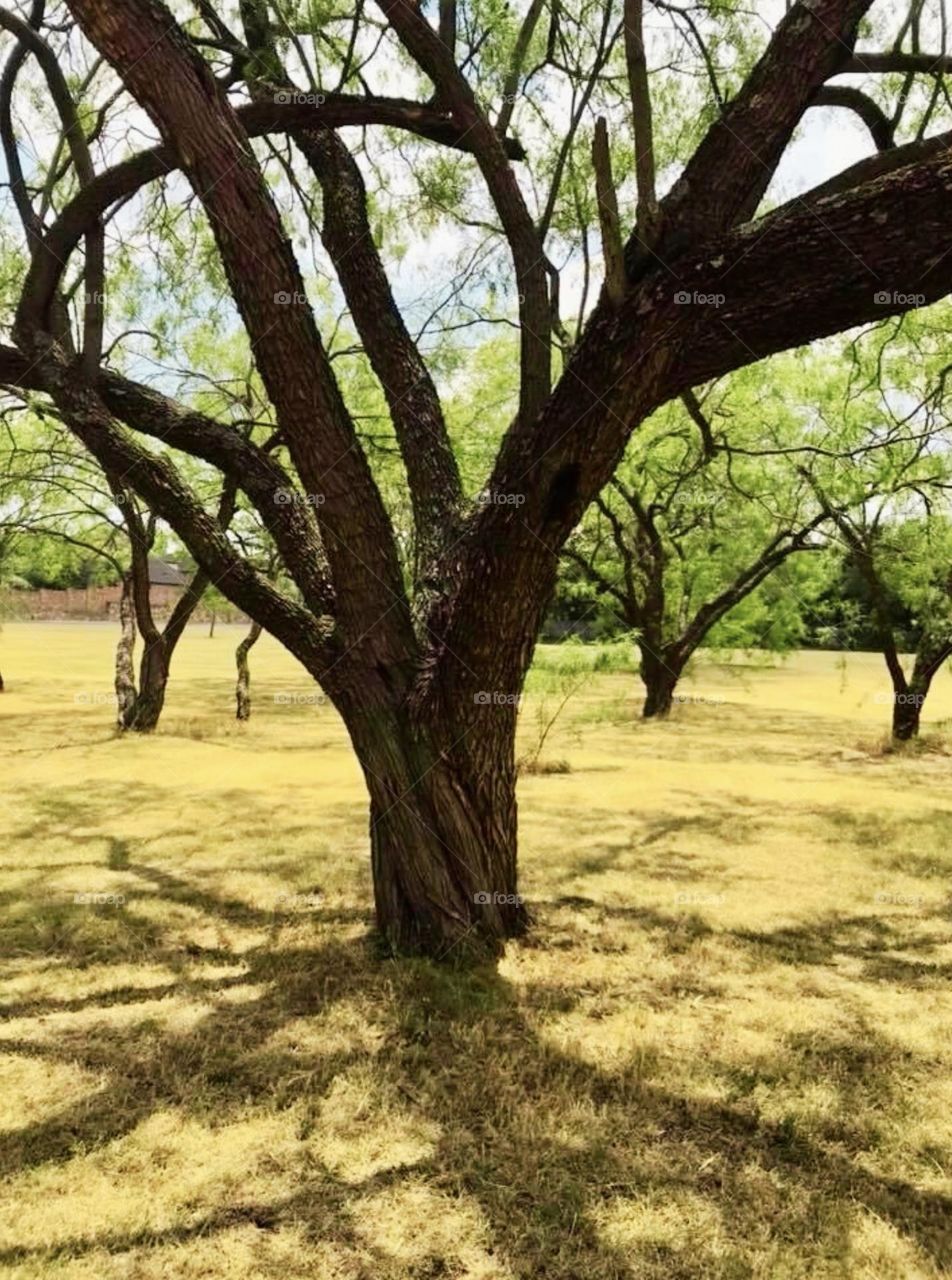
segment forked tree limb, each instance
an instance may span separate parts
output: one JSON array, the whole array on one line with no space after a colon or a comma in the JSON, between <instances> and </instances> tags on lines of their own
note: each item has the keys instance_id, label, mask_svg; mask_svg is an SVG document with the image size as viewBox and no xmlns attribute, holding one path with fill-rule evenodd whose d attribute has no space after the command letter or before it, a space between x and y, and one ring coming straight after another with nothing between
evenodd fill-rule
<instances>
[{"instance_id":1,"label":"forked tree limb","mask_svg":"<svg viewBox=\"0 0 952 1280\"><path fill-rule=\"evenodd\" d=\"M757 208L802 115L826 81L840 69L852 50L860 21L870 7L872 0L797 0L780 21L766 49L736 96L712 125L661 208L665 223L665 244L679 247L700 236L709 236L752 217Z\"/></svg>"},{"instance_id":2,"label":"forked tree limb","mask_svg":"<svg viewBox=\"0 0 952 1280\"><path fill-rule=\"evenodd\" d=\"M349 643L366 645L382 668L405 663L412 648L412 628L392 530L377 486L360 444L308 305L300 269L239 119L198 53L164 5L155 0L125 0L121 6L107 8L91 0L70 0L70 11L167 138L207 214L227 278L256 356L256 363L305 491L313 498L334 586L338 624Z\"/></svg>"},{"instance_id":3,"label":"forked tree limb","mask_svg":"<svg viewBox=\"0 0 952 1280\"><path fill-rule=\"evenodd\" d=\"M438 395L428 369L396 303L370 223L366 189L360 169L343 140L328 127L295 130L291 136L321 186L324 210L319 234L333 264L367 356L383 390L407 474L419 553L417 560L426 575L442 549L457 537L463 497L461 482ZM267 18L267 5L246 0L242 13L250 49L248 64L270 68L272 83L249 81L253 97L296 92L281 62L276 41Z\"/></svg>"}]
</instances>

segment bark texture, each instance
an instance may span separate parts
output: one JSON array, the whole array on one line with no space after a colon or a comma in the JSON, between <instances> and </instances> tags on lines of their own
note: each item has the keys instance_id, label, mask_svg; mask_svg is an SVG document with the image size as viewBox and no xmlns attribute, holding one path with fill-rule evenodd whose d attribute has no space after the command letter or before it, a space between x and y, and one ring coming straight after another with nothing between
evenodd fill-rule
<instances>
[{"instance_id":1,"label":"bark texture","mask_svg":"<svg viewBox=\"0 0 952 1280\"><path fill-rule=\"evenodd\" d=\"M250 651L261 635L262 628L259 623L253 621L247 634L239 643L236 649L236 665L237 669L236 692L236 718L243 722L250 719L252 706L251 702L249 656Z\"/></svg>"}]
</instances>

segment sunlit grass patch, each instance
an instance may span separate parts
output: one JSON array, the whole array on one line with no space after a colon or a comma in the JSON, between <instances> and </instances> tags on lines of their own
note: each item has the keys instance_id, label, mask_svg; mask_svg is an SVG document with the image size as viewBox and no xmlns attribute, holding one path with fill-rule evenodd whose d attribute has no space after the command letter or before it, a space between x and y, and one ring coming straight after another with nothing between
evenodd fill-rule
<instances>
[{"instance_id":1,"label":"sunlit grass patch","mask_svg":"<svg viewBox=\"0 0 952 1280\"><path fill-rule=\"evenodd\" d=\"M541 648L522 712L520 751L536 742L540 708L574 671L584 677L548 733L540 761L567 760L571 772L529 771L520 778L521 885L536 925L490 972L381 960L372 946L365 796L344 732L327 706L275 701L275 694L314 686L266 639L252 656L253 720L238 733L232 728L231 633L187 635L173 671L167 719L152 738L116 740L100 706L73 715L75 683L109 690L110 629L40 628L53 647L37 645L34 627L5 629L0 861L0 1277L82 1280L320 1276L336 1280L744 1280L939 1277L952 1271L952 911L952 779L935 753L871 756L853 746L881 729L870 694L883 672L865 656L839 670L832 655L802 655L778 665L696 662L686 687L713 700L679 705L667 725L640 723L635 669L618 650Z\"/></svg>"}]
</instances>

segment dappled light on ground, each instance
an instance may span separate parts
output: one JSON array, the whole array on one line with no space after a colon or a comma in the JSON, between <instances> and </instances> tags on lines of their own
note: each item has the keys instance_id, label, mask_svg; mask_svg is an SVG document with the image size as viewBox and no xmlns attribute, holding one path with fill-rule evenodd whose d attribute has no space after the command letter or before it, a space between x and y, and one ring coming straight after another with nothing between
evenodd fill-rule
<instances>
[{"instance_id":1,"label":"dappled light on ground","mask_svg":"<svg viewBox=\"0 0 952 1280\"><path fill-rule=\"evenodd\" d=\"M874 656L803 655L779 666L699 664L668 724L640 724L636 680L629 671L600 672L571 699L544 749L570 769L521 779L522 887L537 924L491 974L377 959L373 949L365 803L359 771L332 710L310 702L311 682L271 641L253 651L253 720L234 724L230 663L237 632L189 633L175 662L164 721L154 738L115 739L109 710L110 628L8 626L3 634L2 755L0 1134L0 1276L78 1280L319 1276L324 1280L678 1280L745 1277L940 1277L952 1268L952 904L952 779L941 718L952 713L952 681L942 675L928 708L929 749L884 755L884 674ZM523 712L523 740L555 682L556 656L542 653Z\"/></svg>"}]
</instances>

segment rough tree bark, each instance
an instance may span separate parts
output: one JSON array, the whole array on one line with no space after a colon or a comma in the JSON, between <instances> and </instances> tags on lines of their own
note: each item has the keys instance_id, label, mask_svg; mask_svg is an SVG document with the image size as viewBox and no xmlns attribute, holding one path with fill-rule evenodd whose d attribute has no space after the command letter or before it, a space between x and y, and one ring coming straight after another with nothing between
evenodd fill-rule
<instances>
[{"instance_id":1,"label":"rough tree bark","mask_svg":"<svg viewBox=\"0 0 952 1280\"><path fill-rule=\"evenodd\" d=\"M131 569L123 575L119 607L120 636L116 647L115 687L117 702L117 727L121 730L128 728L133 719L137 696L134 666L134 652L136 632L134 595Z\"/></svg>"},{"instance_id":2,"label":"rough tree bark","mask_svg":"<svg viewBox=\"0 0 952 1280\"><path fill-rule=\"evenodd\" d=\"M438 723L418 719L411 713L362 723L354 739L370 793L371 856L377 924L390 949L462 962L494 955L502 938L518 936L528 926L528 912L518 893L516 858L517 812L515 789L515 705L489 705L488 713L471 717L462 729L458 718L441 717Z\"/></svg>"},{"instance_id":3,"label":"rough tree bark","mask_svg":"<svg viewBox=\"0 0 952 1280\"><path fill-rule=\"evenodd\" d=\"M237 680L236 685L236 718L240 721L248 721L251 715L251 705L249 657L250 651L259 638L263 629L260 623L253 621L246 636L240 641L236 649Z\"/></svg>"}]
</instances>

